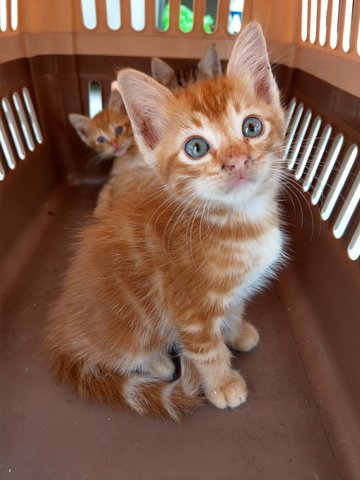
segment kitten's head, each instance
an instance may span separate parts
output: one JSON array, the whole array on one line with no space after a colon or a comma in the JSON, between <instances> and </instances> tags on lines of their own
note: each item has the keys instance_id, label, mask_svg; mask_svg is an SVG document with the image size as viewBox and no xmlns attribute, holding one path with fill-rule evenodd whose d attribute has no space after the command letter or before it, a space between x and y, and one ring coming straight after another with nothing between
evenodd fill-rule
<instances>
[{"instance_id":1,"label":"kitten's head","mask_svg":"<svg viewBox=\"0 0 360 480\"><path fill-rule=\"evenodd\" d=\"M152 77L160 83L173 91L186 87L199 80L206 80L221 75L222 71L221 63L215 46L212 43L207 49L199 62L196 66L185 67L177 70L172 69L166 62L158 58L153 58L151 62L151 67Z\"/></svg>"},{"instance_id":2,"label":"kitten's head","mask_svg":"<svg viewBox=\"0 0 360 480\"><path fill-rule=\"evenodd\" d=\"M121 156L126 153L130 146L134 143L131 125L118 90L113 90L111 93L108 106L92 118L83 115L75 114L70 114L69 119L79 136L87 145L98 153L100 157L104 159Z\"/></svg>"},{"instance_id":3,"label":"kitten's head","mask_svg":"<svg viewBox=\"0 0 360 480\"><path fill-rule=\"evenodd\" d=\"M118 77L119 85L133 128L137 141L146 161L154 167L167 185L187 197L242 208L247 206L252 198L266 195L274 196L278 188L282 167L280 163L284 133L284 117L279 98L279 91L272 75L263 34L258 24L252 23L245 28L236 40L228 65L226 76L193 84L189 89L181 90L175 95L149 77L133 70L123 70Z\"/></svg>"}]
</instances>

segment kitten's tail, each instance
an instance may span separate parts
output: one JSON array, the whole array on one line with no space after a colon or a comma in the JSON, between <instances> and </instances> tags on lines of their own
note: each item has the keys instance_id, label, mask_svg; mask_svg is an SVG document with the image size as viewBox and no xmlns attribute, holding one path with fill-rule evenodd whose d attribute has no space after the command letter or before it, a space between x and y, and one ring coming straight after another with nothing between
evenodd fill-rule
<instances>
[{"instance_id":1,"label":"kitten's tail","mask_svg":"<svg viewBox=\"0 0 360 480\"><path fill-rule=\"evenodd\" d=\"M83 398L91 398L114 407L124 407L143 415L166 417L177 421L181 420L182 416L185 412L193 409L201 402L199 394L200 386L200 378L194 366L185 358L181 357L181 376L177 380L170 382L163 381L145 374L140 373L128 375L123 375L110 371L106 371L100 368L92 369L87 368L83 362L72 359L68 356L63 354L56 358L53 364L54 371L61 382L70 382Z\"/></svg>"}]
</instances>

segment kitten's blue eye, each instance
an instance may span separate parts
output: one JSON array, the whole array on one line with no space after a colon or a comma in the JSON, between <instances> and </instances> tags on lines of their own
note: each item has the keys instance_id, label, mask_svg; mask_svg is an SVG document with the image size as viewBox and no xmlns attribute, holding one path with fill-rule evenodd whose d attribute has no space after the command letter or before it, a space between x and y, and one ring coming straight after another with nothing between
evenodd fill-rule
<instances>
[{"instance_id":1,"label":"kitten's blue eye","mask_svg":"<svg viewBox=\"0 0 360 480\"><path fill-rule=\"evenodd\" d=\"M115 133L116 135L120 135L123 131L123 127L121 126L117 126L115 129Z\"/></svg>"},{"instance_id":2,"label":"kitten's blue eye","mask_svg":"<svg viewBox=\"0 0 360 480\"><path fill-rule=\"evenodd\" d=\"M256 117L250 116L245 119L242 126L242 130L244 137L252 138L257 137L261 134L263 130L263 126L261 121Z\"/></svg>"},{"instance_id":3,"label":"kitten's blue eye","mask_svg":"<svg viewBox=\"0 0 360 480\"><path fill-rule=\"evenodd\" d=\"M205 139L201 137L191 137L193 138L189 139L185 145L184 149L186 153L187 153L189 157L196 159L203 157L209 150L210 146L209 145Z\"/></svg>"},{"instance_id":4,"label":"kitten's blue eye","mask_svg":"<svg viewBox=\"0 0 360 480\"><path fill-rule=\"evenodd\" d=\"M99 136L98 138L97 136L97 140L96 138L97 143L105 143L106 141L105 137L103 136Z\"/></svg>"}]
</instances>

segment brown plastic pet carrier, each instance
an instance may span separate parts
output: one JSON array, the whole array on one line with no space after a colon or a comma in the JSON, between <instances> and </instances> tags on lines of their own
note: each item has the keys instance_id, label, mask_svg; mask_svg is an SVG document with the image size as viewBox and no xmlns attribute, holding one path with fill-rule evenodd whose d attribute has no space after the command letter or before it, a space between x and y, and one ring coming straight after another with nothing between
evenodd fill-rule
<instances>
[{"instance_id":1,"label":"brown plastic pet carrier","mask_svg":"<svg viewBox=\"0 0 360 480\"><path fill-rule=\"evenodd\" d=\"M0 477L6 479L182 479L311 480L360 479L360 306L358 257L360 253L360 180L358 147L360 143L360 0L250 0L240 1L169 0L0 0L0 216L2 356L1 377ZM94 114L107 99L116 70L127 65L150 73L150 56L163 57L174 67L196 63L209 43L215 43L223 61L227 60L239 27L252 20L260 22L265 33L275 73L288 107L288 126L285 150L286 165L292 177L283 207L290 243L290 262L270 288L253 299L247 314L260 330L262 340L255 352L236 355L234 362L248 381L250 393L247 403L238 409L221 411L207 404L188 416L183 424L144 418L79 399L68 386L55 384L42 347L43 328L62 281L75 233L94 206L99 187L106 177L106 169L94 165L87 149L77 137L66 116L71 112Z\"/></svg>"}]
</instances>

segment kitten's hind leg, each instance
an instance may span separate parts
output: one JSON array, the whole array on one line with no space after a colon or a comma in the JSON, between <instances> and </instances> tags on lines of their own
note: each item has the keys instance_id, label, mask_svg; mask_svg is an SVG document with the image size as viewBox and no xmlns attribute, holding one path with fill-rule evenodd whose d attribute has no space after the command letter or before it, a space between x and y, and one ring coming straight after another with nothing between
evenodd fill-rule
<instances>
[{"instance_id":1,"label":"kitten's hind leg","mask_svg":"<svg viewBox=\"0 0 360 480\"><path fill-rule=\"evenodd\" d=\"M165 352L156 352L151 355L146 361L143 366L141 370L143 373L147 373L152 376L166 380L170 380L174 377L175 371L175 365L169 354Z\"/></svg>"},{"instance_id":2,"label":"kitten's hind leg","mask_svg":"<svg viewBox=\"0 0 360 480\"><path fill-rule=\"evenodd\" d=\"M259 334L256 328L248 322L243 319L244 305L240 305L232 306L226 316L225 343L234 350L246 352L256 347L260 338Z\"/></svg>"}]
</instances>

